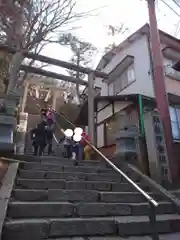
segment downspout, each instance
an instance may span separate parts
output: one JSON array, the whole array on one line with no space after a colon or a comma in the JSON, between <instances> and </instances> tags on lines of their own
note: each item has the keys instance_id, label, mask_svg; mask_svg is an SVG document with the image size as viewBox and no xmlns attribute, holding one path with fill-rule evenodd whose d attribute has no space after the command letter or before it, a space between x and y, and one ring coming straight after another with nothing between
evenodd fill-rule
<instances>
[{"instance_id":1,"label":"downspout","mask_svg":"<svg viewBox=\"0 0 180 240\"><path fill-rule=\"evenodd\" d=\"M144 124L143 111L143 100L142 95L138 94L138 99L139 111L140 125L140 133L143 137L145 134Z\"/></svg>"}]
</instances>

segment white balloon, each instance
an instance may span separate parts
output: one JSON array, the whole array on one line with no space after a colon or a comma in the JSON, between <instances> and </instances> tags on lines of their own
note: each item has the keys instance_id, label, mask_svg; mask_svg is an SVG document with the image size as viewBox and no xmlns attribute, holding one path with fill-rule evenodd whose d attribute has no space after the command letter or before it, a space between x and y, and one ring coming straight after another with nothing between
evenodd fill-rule
<instances>
[{"instance_id":1,"label":"white balloon","mask_svg":"<svg viewBox=\"0 0 180 240\"><path fill-rule=\"evenodd\" d=\"M79 127L78 127L74 129L74 133L77 134L81 135L83 133L83 129Z\"/></svg>"},{"instance_id":2,"label":"white balloon","mask_svg":"<svg viewBox=\"0 0 180 240\"><path fill-rule=\"evenodd\" d=\"M64 132L65 136L68 137L72 137L73 135L73 130L71 129L66 129Z\"/></svg>"},{"instance_id":3,"label":"white balloon","mask_svg":"<svg viewBox=\"0 0 180 240\"><path fill-rule=\"evenodd\" d=\"M75 142L80 142L82 138L81 135L77 134L74 134L73 139Z\"/></svg>"}]
</instances>

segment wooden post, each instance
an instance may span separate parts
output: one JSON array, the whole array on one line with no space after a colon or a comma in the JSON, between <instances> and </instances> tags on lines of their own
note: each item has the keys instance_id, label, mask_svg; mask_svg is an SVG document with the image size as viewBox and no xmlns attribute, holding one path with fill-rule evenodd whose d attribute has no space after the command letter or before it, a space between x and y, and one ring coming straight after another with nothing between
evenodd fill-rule
<instances>
[{"instance_id":1,"label":"wooden post","mask_svg":"<svg viewBox=\"0 0 180 240\"><path fill-rule=\"evenodd\" d=\"M54 110L58 110L56 108L56 105L58 94L59 93L57 89L53 89L52 93L53 91L53 98L52 107Z\"/></svg>"},{"instance_id":2,"label":"wooden post","mask_svg":"<svg viewBox=\"0 0 180 240\"><path fill-rule=\"evenodd\" d=\"M94 145L95 145L95 131L94 114L95 116L94 109L94 95L95 97L94 92L94 73L92 72L88 74L88 134L90 138L91 143Z\"/></svg>"},{"instance_id":3,"label":"wooden post","mask_svg":"<svg viewBox=\"0 0 180 240\"><path fill-rule=\"evenodd\" d=\"M155 9L155 0L149 0L147 1L148 5L149 16L150 26L150 38L151 48L152 58L153 76L153 80L154 86L155 96L160 117L164 127L164 133L167 151L167 155L168 155L171 179L171 181L177 181L178 177L178 171L177 164L174 157L173 156L173 140L169 110L168 96L167 95L164 77L164 70L163 63L162 54L160 46L160 41L159 32L157 27L157 23Z\"/></svg>"}]
</instances>

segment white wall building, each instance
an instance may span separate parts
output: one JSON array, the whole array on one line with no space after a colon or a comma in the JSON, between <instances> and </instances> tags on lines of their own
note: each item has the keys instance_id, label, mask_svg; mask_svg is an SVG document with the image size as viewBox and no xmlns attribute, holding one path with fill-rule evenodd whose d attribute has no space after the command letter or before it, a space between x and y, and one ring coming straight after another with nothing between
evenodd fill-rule
<instances>
[{"instance_id":1,"label":"white wall building","mask_svg":"<svg viewBox=\"0 0 180 240\"><path fill-rule=\"evenodd\" d=\"M105 127L108 119L113 118L116 114L120 114L121 111L131 105L132 101L114 101L113 103L107 99L114 96L141 94L147 97L154 98L153 77L153 71L151 61L151 49L149 39L149 27L147 23L123 42L112 52L107 53L101 60L97 68L98 69L110 75L108 81L97 78L95 80L95 86L101 88L100 96L103 99L98 101L97 106L96 120L97 128L97 146L100 148L108 145L105 142L105 135L109 134L105 132ZM167 93L176 97L180 96L180 73L172 69L172 65L180 59L180 45L179 40L169 35L164 32L160 31L160 36L163 60L164 64L165 81ZM180 131L179 124L174 122L173 135L177 135L177 140L180 140ZM180 117L180 110L175 110L174 111L174 105L171 109L171 115L176 114L175 122L177 122ZM177 116L177 111L179 111L179 115ZM180 101L178 107L180 108Z\"/></svg>"}]
</instances>

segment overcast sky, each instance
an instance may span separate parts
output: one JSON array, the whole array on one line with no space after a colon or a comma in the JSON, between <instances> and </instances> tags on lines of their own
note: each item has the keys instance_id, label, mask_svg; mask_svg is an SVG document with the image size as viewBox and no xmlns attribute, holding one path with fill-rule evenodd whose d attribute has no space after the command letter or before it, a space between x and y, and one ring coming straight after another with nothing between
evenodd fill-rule
<instances>
[{"instance_id":1,"label":"overcast sky","mask_svg":"<svg viewBox=\"0 0 180 240\"><path fill-rule=\"evenodd\" d=\"M95 12L96 16L91 17L84 19L77 23L77 25L82 27L74 31L74 34L86 41L90 42L96 46L99 50L97 55L93 59L92 67L95 68L98 62L102 55L103 49L113 40L107 36L107 31L105 26L111 24L116 25L123 23L130 29L129 35L135 31L147 22L148 22L148 13L146 0L80 0L76 0L77 2L76 11L81 12L88 11L93 9L97 9ZM177 12L175 13L164 4L161 0L157 0L157 13L158 27L163 30L173 35L177 35L178 37L180 26L180 8L174 4L172 0L163 0L167 3ZM71 54L70 49L59 46L55 44L51 44L46 47L42 53L45 55L49 56L66 61L70 60ZM57 72L65 72L61 69L56 67L50 67L50 70L53 70ZM123 37L119 36L116 39L116 43L120 43L123 39Z\"/></svg>"}]
</instances>

